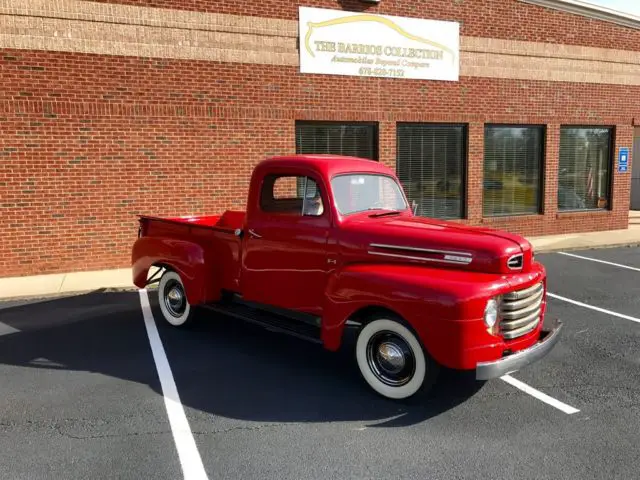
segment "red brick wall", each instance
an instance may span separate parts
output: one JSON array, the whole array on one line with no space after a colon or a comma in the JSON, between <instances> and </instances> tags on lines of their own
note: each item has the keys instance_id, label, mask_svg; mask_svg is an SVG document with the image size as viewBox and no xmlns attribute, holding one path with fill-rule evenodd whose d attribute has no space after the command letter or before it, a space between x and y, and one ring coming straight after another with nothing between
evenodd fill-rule
<instances>
[{"instance_id":1,"label":"red brick wall","mask_svg":"<svg viewBox=\"0 0 640 480\"><path fill-rule=\"evenodd\" d=\"M439 82L425 84L408 80L317 76L300 76L295 67L220 64L204 62L153 60L60 53L1 50L0 56L0 174L1 276L7 276L128 266L131 246L137 232L136 213L167 215L215 213L227 208L243 208L251 166L267 155L294 152L294 119L380 121L380 160L393 167L395 160L395 121L453 121L470 123L469 179L470 222L481 224L483 122L527 122L548 124L546 214L515 219L483 220L485 224L530 235L625 227L629 190L629 176L616 177L613 212L555 215L555 196L558 130L560 122L617 125L617 145L632 145L632 117L640 118L640 107L628 98L640 98L640 87L488 79L463 77L459 83Z\"/></svg>"},{"instance_id":2,"label":"red brick wall","mask_svg":"<svg viewBox=\"0 0 640 480\"><path fill-rule=\"evenodd\" d=\"M357 0L306 0L302 1L264 0L258 1L214 0L97 0L105 3L124 4L153 7L291 19L297 19L299 5L305 6L359 11L364 10L374 13L444 20L461 21L461 35L501 38L515 40L545 42L631 50L637 50L640 43L640 30L628 28L572 14L512 0L384 0L378 6Z\"/></svg>"}]
</instances>

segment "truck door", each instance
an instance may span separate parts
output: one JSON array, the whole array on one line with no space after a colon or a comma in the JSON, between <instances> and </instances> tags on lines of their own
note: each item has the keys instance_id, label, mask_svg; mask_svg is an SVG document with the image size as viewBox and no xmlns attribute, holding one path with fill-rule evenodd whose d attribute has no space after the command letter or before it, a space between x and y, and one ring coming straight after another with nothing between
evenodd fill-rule
<instances>
[{"instance_id":1,"label":"truck door","mask_svg":"<svg viewBox=\"0 0 640 480\"><path fill-rule=\"evenodd\" d=\"M248 215L243 244L241 279L242 295L244 300L320 315L324 296L327 273L331 262L327 251L331 225L331 214L325 188L314 174L295 174L283 173L267 175L262 183L258 206Z\"/></svg>"}]
</instances>

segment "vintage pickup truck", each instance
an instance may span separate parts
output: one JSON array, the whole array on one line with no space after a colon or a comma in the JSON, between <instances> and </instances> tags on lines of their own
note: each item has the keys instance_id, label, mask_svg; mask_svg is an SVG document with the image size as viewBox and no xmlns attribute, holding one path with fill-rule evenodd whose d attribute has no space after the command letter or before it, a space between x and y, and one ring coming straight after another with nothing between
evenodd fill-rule
<instances>
[{"instance_id":1,"label":"vintage pickup truck","mask_svg":"<svg viewBox=\"0 0 640 480\"><path fill-rule=\"evenodd\" d=\"M546 271L535 259L531 244L520 236L500 231L415 216L394 171L372 160L330 155L294 155L266 158L255 167L250 180L246 211L225 211L222 215L167 218L140 216L139 233L132 250L133 283L141 289L157 282L158 305L167 323L180 328L194 321L194 309L212 311L259 324L267 328L317 342L330 351L337 351L348 337L362 378L377 394L398 400L431 390L441 367L474 371L477 380L487 380L513 372L545 356L557 342L563 324L557 320L543 328L546 305Z\"/></svg>"}]
</instances>

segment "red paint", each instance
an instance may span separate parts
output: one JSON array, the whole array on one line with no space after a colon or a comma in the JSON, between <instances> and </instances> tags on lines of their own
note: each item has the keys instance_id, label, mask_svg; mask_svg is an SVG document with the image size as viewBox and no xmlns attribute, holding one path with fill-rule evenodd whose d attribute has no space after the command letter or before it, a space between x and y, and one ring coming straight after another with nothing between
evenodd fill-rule
<instances>
[{"instance_id":1,"label":"red paint","mask_svg":"<svg viewBox=\"0 0 640 480\"><path fill-rule=\"evenodd\" d=\"M134 244L132 256L134 283L142 289L145 285L149 267L161 264L176 269L184 279L190 304L216 302L223 291L239 293L246 300L321 316L322 341L327 349L336 350L340 345L345 322L366 307L384 307L401 316L416 330L424 346L439 363L451 368L472 369L478 362L500 359L505 349L517 351L538 342L547 303L542 303L541 320L535 330L512 341L489 333L483 321L484 308L489 298L544 282L546 287L546 273L542 265L534 261L530 244L522 237L501 231L415 217L408 207L396 215L374 216L384 211L376 210L344 215L338 211L331 181L335 176L349 172L383 174L398 182L392 170L377 162L352 158L315 155L270 158L257 165L252 174L246 212L226 211L222 215L185 218L161 218L142 216L141 237ZM310 176L319 185L325 209L321 216L309 217L263 211L260 204L261 190L267 176L275 173ZM514 272L507 267L507 259L518 252L524 255L523 268ZM468 254L472 256L471 264L444 263L445 258L456 260ZM406 250L402 247L434 250Z\"/></svg>"}]
</instances>

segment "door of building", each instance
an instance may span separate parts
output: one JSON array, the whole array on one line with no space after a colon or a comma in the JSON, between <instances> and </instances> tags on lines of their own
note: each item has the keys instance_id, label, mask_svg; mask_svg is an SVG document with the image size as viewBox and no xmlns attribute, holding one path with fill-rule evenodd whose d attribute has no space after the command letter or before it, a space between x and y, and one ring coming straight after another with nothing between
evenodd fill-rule
<instances>
[{"instance_id":1,"label":"door of building","mask_svg":"<svg viewBox=\"0 0 640 480\"><path fill-rule=\"evenodd\" d=\"M640 210L640 127L635 127L634 132L634 146L632 156L632 167L631 194L630 209L635 210Z\"/></svg>"}]
</instances>

